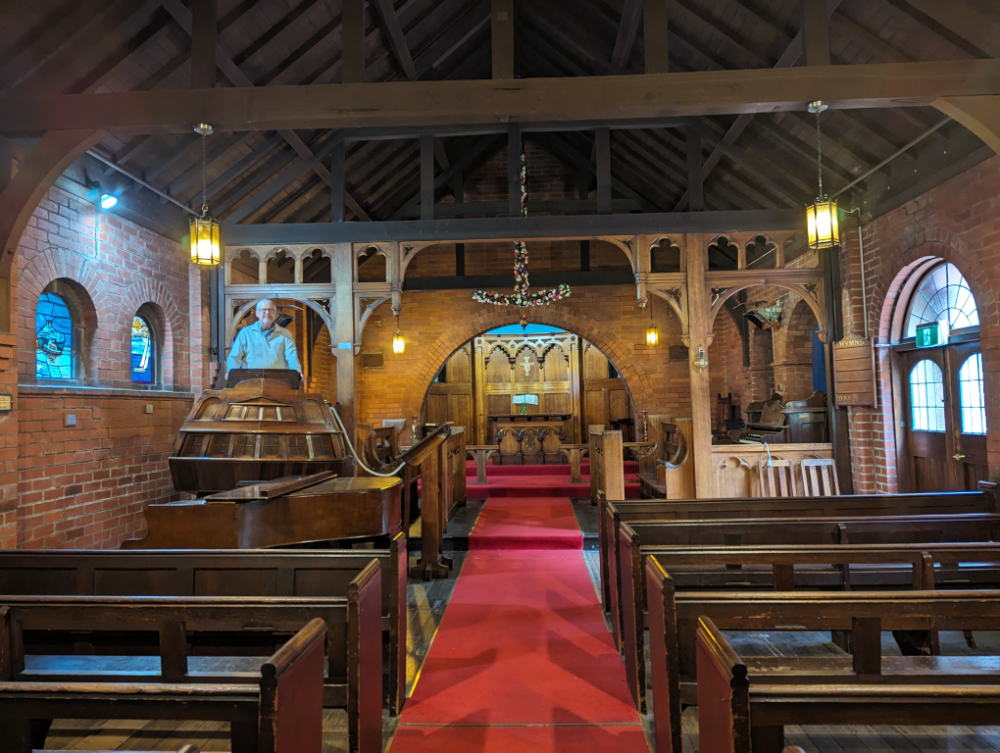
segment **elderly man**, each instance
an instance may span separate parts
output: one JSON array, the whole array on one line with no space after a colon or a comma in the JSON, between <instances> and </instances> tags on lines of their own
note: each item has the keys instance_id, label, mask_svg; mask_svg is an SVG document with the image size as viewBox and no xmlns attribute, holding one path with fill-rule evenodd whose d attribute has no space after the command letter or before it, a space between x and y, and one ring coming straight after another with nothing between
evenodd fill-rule
<instances>
[{"instance_id":1,"label":"elderly man","mask_svg":"<svg viewBox=\"0 0 1000 753\"><path fill-rule=\"evenodd\" d=\"M275 323L277 309L273 300L265 299L258 302L256 306L257 322L241 329L237 335L227 360L227 370L243 368L266 369L292 369L301 372L295 343L289 331Z\"/></svg>"}]
</instances>

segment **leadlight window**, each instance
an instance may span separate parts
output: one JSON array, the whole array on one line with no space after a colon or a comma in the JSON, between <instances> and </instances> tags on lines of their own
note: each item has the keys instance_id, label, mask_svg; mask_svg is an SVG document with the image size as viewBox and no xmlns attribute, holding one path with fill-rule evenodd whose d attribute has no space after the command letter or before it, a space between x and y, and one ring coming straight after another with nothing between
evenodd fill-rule
<instances>
[{"instance_id":1,"label":"leadlight window","mask_svg":"<svg viewBox=\"0 0 1000 753\"><path fill-rule=\"evenodd\" d=\"M958 372L962 429L962 433L971 434L986 434L986 420L982 355L977 353L968 358L962 365Z\"/></svg>"},{"instance_id":2,"label":"leadlight window","mask_svg":"<svg viewBox=\"0 0 1000 753\"><path fill-rule=\"evenodd\" d=\"M72 316L65 300L56 293L48 292L40 295L36 311L36 378L52 380L73 380L76 376L76 358Z\"/></svg>"},{"instance_id":3,"label":"leadlight window","mask_svg":"<svg viewBox=\"0 0 1000 753\"><path fill-rule=\"evenodd\" d=\"M912 417L912 431L945 432L944 389L942 371L938 365L929 359L923 359L914 366L910 374L911 405Z\"/></svg>"},{"instance_id":4,"label":"leadlight window","mask_svg":"<svg viewBox=\"0 0 1000 753\"><path fill-rule=\"evenodd\" d=\"M134 383L143 384L153 384L155 380L156 366L155 337L148 321L143 316L135 316L132 323L131 336L131 378Z\"/></svg>"},{"instance_id":5,"label":"leadlight window","mask_svg":"<svg viewBox=\"0 0 1000 753\"><path fill-rule=\"evenodd\" d=\"M933 269L922 281L914 294L907 322L906 337L915 337L917 326L947 319L951 330L980 326L976 301L966 279L953 264L947 263Z\"/></svg>"}]
</instances>

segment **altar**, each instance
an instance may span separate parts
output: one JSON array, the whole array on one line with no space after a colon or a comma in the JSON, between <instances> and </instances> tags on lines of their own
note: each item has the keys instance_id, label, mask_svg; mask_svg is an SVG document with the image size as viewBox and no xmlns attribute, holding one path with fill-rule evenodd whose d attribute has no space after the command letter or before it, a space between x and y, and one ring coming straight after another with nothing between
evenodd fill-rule
<instances>
[{"instance_id":1,"label":"altar","mask_svg":"<svg viewBox=\"0 0 1000 753\"><path fill-rule=\"evenodd\" d=\"M565 431L569 428L572 417L572 413L530 413L526 414L489 415L488 419L491 430L499 446L498 463L503 465L557 464L564 461L558 449L565 440Z\"/></svg>"}]
</instances>

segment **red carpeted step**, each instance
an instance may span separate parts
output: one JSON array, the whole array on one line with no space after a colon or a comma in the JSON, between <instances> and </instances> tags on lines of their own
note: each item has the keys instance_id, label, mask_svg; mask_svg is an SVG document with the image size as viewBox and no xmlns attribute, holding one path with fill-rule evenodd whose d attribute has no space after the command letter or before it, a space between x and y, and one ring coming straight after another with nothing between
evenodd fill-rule
<instances>
[{"instance_id":1,"label":"red carpeted step","mask_svg":"<svg viewBox=\"0 0 1000 753\"><path fill-rule=\"evenodd\" d=\"M546 465L487 465L487 478L523 477L538 476L571 476L571 467L567 464L550 464ZM636 461L624 461L624 469L626 475L638 473L639 465ZM475 463L469 459L467 463L467 476L475 477L476 473ZM585 459L581 464L581 475L589 476L589 461Z\"/></svg>"},{"instance_id":2,"label":"red carpeted step","mask_svg":"<svg viewBox=\"0 0 1000 753\"><path fill-rule=\"evenodd\" d=\"M582 549L583 537L570 504L553 505L549 498L515 498L491 499L481 513L469 538L469 550Z\"/></svg>"},{"instance_id":3,"label":"red carpeted step","mask_svg":"<svg viewBox=\"0 0 1000 753\"><path fill-rule=\"evenodd\" d=\"M486 484L477 484L474 476L467 478L467 495L469 499L505 498L514 497L535 497L541 494L549 494L578 499L590 497L589 477L583 477L582 482L577 484L570 483L568 476L540 476L521 478L510 478L492 479ZM626 476L625 495L627 499L637 499L641 493L638 482L631 474Z\"/></svg>"}]
</instances>

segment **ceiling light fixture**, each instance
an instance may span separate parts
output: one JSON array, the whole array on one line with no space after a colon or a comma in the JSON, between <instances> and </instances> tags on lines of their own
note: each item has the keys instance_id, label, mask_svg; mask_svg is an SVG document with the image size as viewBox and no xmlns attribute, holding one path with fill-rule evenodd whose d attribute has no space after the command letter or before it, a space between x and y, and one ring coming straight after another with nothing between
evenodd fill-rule
<instances>
[{"instance_id":1,"label":"ceiling light fixture","mask_svg":"<svg viewBox=\"0 0 1000 753\"><path fill-rule=\"evenodd\" d=\"M818 184L818 193L814 204L807 208L807 222L808 244L811 249L821 249L839 245L839 228L836 201L828 199L827 195L823 192L822 173L822 147L820 123L820 114L829 107L822 101L817 100L808 104L808 111L816 115Z\"/></svg>"},{"instance_id":2,"label":"ceiling light fixture","mask_svg":"<svg viewBox=\"0 0 1000 753\"><path fill-rule=\"evenodd\" d=\"M218 221L208 215L207 194L207 176L206 137L214 132L211 124L201 123L194 127L194 131L201 135L202 153L202 193L203 203L201 209L201 216L195 216L190 222L191 248L191 262L201 266L214 266L219 264L221 259L221 251Z\"/></svg>"}]
</instances>

